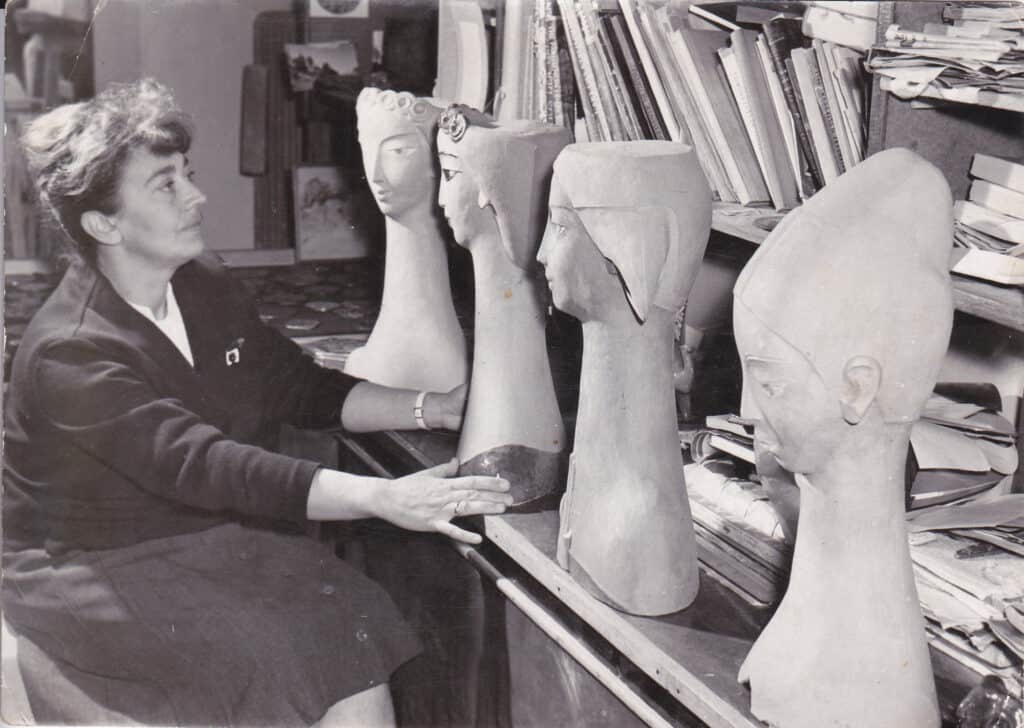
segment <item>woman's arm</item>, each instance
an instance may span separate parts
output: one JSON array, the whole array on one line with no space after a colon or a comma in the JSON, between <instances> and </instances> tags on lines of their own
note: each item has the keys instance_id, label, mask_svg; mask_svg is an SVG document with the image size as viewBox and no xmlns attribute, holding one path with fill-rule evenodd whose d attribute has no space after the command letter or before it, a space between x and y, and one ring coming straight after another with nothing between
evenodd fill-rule
<instances>
[{"instance_id":1,"label":"woman's arm","mask_svg":"<svg viewBox=\"0 0 1024 728\"><path fill-rule=\"evenodd\" d=\"M460 528L449 521L456 516L499 514L512 502L507 481L499 478L475 476L454 478L458 467L457 458L436 467L393 480L355 475L323 468L314 475L307 504L307 517L311 520L352 520L373 517L381 518L408 530L421 531L436 531L457 540L474 544L482 541L479 535Z\"/></svg>"},{"instance_id":2,"label":"woman's arm","mask_svg":"<svg viewBox=\"0 0 1024 728\"><path fill-rule=\"evenodd\" d=\"M419 428L414 416L414 408L419 392L413 390L395 389L363 381L351 388L344 400L341 413L341 425L350 432L368 432L392 429L399 430L413 430ZM460 429L466 400L467 385L461 385L447 393L426 393L423 404L423 418L427 428L455 430Z\"/></svg>"}]
</instances>

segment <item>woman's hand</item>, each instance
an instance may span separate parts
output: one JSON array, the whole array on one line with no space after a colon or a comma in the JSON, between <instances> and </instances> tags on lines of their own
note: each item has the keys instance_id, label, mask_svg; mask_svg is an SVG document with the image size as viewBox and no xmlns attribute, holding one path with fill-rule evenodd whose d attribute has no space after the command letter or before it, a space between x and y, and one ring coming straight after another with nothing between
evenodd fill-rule
<instances>
[{"instance_id":1,"label":"woman's hand","mask_svg":"<svg viewBox=\"0 0 1024 728\"><path fill-rule=\"evenodd\" d=\"M472 544L481 543L480 535L460 528L450 522L453 517L501 514L512 501L508 481L499 478L479 476L453 477L459 468L457 458L446 463L391 481L381 480L374 510L377 516L403 528L415 531L436 531L457 540Z\"/></svg>"},{"instance_id":2,"label":"woman's hand","mask_svg":"<svg viewBox=\"0 0 1024 728\"><path fill-rule=\"evenodd\" d=\"M429 427L433 429L445 429L457 432L461 427L467 398L468 384L462 384L446 393L428 393L424 403L425 419Z\"/></svg>"}]
</instances>

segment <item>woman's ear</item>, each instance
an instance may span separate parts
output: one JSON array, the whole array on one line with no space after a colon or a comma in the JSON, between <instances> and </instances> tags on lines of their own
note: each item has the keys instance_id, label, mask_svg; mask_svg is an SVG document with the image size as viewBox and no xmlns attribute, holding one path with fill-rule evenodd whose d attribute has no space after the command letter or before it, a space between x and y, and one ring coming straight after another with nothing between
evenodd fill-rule
<instances>
[{"instance_id":1,"label":"woman's ear","mask_svg":"<svg viewBox=\"0 0 1024 728\"><path fill-rule=\"evenodd\" d=\"M120 231L112 217L95 210L90 210L83 213L80 218L81 227L100 244L107 245L118 245L122 239Z\"/></svg>"},{"instance_id":2,"label":"woman's ear","mask_svg":"<svg viewBox=\"0 0 1024 728\"><path fill-rule=\"evenodd\" d=\"M860 422L871 405L875 400L880 389L882 372L881 366L874 358L867 356L855 356L848 360L844 368L840 396L840 405L843 417L846 422L854 425Z\"/></svg>"},{"instance_id":3,"label":"woman's ear","mask_svg":"<svg viewBox=\"0 0 1024 728\"><path fill-rule=\"evenodd\" d=\"M477 203L479 208L483 209L485 207L489 204L489 199L482 189L478 189L478 198Z\"/></svg>"}]
</instances>

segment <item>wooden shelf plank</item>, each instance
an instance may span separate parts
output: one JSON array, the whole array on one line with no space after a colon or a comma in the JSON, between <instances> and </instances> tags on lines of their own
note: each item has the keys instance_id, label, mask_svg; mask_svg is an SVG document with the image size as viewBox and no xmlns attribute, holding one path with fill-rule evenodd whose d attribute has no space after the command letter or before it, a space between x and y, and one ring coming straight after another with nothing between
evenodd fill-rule
<instances>
[{"instance_id":1,"label":"wooden shelf plank","mask_svg":"<svg viewBox=\"0 0 1024 728\"><path fill-rule=\"evenodd\" d=\"M952 277L955 307L959 310L1019 331L1024 331L1024 288L998 285L954 274ZM712 230L758 245L767 238L769 232L757 224L758 219L763 221L781 217L779 213L767 208L752 208L730 203L714 202L712 213Z\"/></svg>"},{"instance_id":2,"label":"wooden shelf plank","mask_svg":"<svg viewBox=\"0 0 1024 728\"><path fill-rule=\"evenodd\" d=\"M699 718L712 728L759 728L762 724L749 713L749 690L737 681L738 670L768 613L763 611L751 622L751 607L702 572L700 592L697 601L686 610L666 617L652 618L637 617L616 611L594 598L553 560L558 524L557 511L484 517L486 536L613 645L617 649Z\"/></svg>"}]
</instances>

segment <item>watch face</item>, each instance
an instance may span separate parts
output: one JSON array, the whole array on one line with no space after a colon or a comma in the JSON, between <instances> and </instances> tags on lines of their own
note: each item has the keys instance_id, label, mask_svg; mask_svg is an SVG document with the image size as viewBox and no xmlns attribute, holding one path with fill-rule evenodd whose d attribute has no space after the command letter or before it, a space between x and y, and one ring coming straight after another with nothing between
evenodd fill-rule
<instances>
[{"instance_id":1,"label":"watch face","mask_svg":"<svg viewBox=\"0 0 1024 728\"><path fill-rule=\"evenodd\" d=\"M367 17L367 0L310 0L310 17L352 16Z\"/></svg>"}]
</instances>

